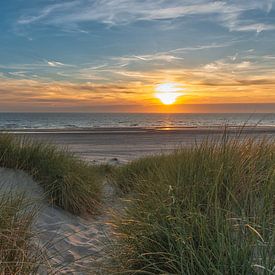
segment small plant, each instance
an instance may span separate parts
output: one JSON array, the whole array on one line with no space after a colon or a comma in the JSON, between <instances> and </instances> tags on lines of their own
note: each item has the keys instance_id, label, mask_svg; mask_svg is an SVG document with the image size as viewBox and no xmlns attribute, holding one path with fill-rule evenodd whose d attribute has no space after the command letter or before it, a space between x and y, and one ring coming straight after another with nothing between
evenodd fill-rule
<instances>
[{"instance_id":1,"label":"small plant","mask_svg":"<svg viewBox=\"0 0 275 275\"><path fill-rule=\"evenodd\" d=\"M6 134L0 134L0 167L19 169L23 170L32 175L37 182L42 185L48 197L50 202L67 210L75 214L79 214L87 212L92 213L96 212L96 207L100 199L101 188L100 177L97 167L90 165L76 157L65 149L61 150L52 145L31 140L27 138L18 138L12 135Z\"/></svg>"}]
</instances>

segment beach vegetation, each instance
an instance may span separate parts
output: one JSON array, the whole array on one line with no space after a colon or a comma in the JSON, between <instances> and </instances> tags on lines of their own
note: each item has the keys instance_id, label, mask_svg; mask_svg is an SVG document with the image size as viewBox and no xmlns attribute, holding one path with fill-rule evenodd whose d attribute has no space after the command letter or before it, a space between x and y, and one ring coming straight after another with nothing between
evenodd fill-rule
<instances>
[{"instance_id":1,"label":"beach vegetation","mask_svg":"<svg viewBox=\"0 0 275 275\"><path fill-rule=\"evenodd\" d=\"M58 206L74 214L95 213L101 196L101 176L99 172L99 168L95 165L91 165L77 157L65 148L61 149L53 145L36 141L26 137L18 137L14 135L6 134L0 134L0 167L10 168L23 170L29 174L43 187L49 202L54 205Z\"/></svg>"},{"instance_id":2,"label":"beach vegetation","mask_svg":"<svg viewBox=\"0 0 275 275\"><path fill-rule=\"evenodd\" d=\"M37 274L41 271L43 267L47 269L47 259L45 251L36 244L36 237L34 233L31 229L33 220L36 214L35 205L30 203L23 194L13 194L10 192L6 192L0 194L0 274Z\"/></svg>"},{"instance_id":3,"label":"beach vegetation","mask_svg":"<svg viewBox=\"0 0 275 275\"><path fill-rule=\"evenodd\" d=\"M124 195L124 210L114 216L113 226L117 237L113 245L113 257L116 264L112 266L112 270L118 274L274 274L275 270L274 260L275 250L275 208L275 145L273 141L265 139L229 138L225 135L219 142L210 140L179 149L168 155L159 155L136 160L124 166L117 168L112 177L115 183Z\"/></svg>"}]
</instances>

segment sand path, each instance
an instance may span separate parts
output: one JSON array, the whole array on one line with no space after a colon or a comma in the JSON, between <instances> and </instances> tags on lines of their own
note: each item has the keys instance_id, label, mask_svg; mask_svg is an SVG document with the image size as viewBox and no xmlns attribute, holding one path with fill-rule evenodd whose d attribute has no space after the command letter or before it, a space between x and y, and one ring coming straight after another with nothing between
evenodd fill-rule
<instances>
[{"instance_id":1,"label":"sand path","mask_svg":"<svg viewBox=\"0 0 275 275\"><path fill-rule=\"evenodd\" d=\"M37 238L38 244L45 248L48 254L51 258L51 262L53 273L60 274L104 274L102 261L107 259L104 247L108 244L108 237L112 233L108 224L111 214L109 210L115 207L119 204L115 196L112 188L107 184L105 185L104 198L101 214L95 217L89 217L83 218L75 216L59 208L50 206L43 198L43 191L39 186L30 176L23 172L9 169L0 168L0 188L1 192L7 191L18 192L24 192L29 199L35 201L38 205L39 212L32 228L37 232Z\"/></svg>"}]
</instances>

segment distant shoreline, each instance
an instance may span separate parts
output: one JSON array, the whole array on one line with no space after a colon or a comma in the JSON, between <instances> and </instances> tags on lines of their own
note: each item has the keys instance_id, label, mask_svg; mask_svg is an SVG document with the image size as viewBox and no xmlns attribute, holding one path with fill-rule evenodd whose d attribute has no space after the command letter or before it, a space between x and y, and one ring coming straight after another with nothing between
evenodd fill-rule
<instances>
[{"instance_id":1,"label":"distant shoreline","mask_svg":"<svg viewBox=\"0 0 275 275\"><path fill-rule=\"evenodd\" d=\"M154 133L167 132L172 133L176 132L201 133L217 133L224 132L225 126L186 126L164 127L157 126L155 127L106 127L84 128L28 128L0 129L0 133L25 134L109 134L121 134L125 133L129 134L134 133ZM260 125L258 126L248 125L246 126L226 126L226 129L229 133L234 133L239 131L248 133L261 132L275 133L275 126L266 126Z\"/></svg>"}]
</instances>

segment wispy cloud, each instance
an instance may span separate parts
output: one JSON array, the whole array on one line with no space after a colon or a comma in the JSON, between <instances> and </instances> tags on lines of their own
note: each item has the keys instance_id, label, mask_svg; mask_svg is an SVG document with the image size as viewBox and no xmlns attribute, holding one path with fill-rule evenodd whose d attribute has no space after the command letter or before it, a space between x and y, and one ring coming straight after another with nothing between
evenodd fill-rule
<instances>
[{"instance_id":1,"label":"wispy cloud","mask_svg":"<svg viewBox=\"0 0 275 275\"><path fill-rule=\"evenodd\" d=\"M210 44L195 45L191 47L185 47L174 49L167 52L171 53L176 54L182 53L186 53L190 52L199 51L209 50L221 48L229 47L233 45L237 42L238 42L237 40L233 40L229 42L214 43Z\"/></svg>"},{"instance_id":2,"label":"wispy cloud","mask_svg":"<svg viewBox=\"0 0 275 275\"><path fill-rule=\"evenodd\" d=\"M25 25L39 23L59 26L76 26L83 22L94 21L109 25L116 25L127 24L138 21L145 21L168 20L187 17L185 16L206 16L211 15L211 20L215 20L232 31L250 31L261 32L267 30L274 30L275 24L262 22L256 18L250 18L251 22L247 23L245 18L243 18L247 11L253 11L258 10L269 14L273 7L274 0L252 0L248 1L240 0L225 1L197 0L193 1L189 0L176 0L172 1L168 0L142 0L144 1L136 0L76 0L70 2L54 4L46 6L38 11L30 11L30 14L24 14L16 21L20 25Z\"/></svg>"},{"instance_id":3,"label":"wispy cloud","mask_svg":"<svg viewBox=\"0 0 275 275\"><path fill-rule=\"evenodd\" d=\"M46 59L42 61L44 62L28 63L11 64L3 65L5 64L0 64L0 69L4 69L19 70L23 71L26 70L35 70L46 69L50 67L75 67L75 65L69 64L65 64L61 62L52 60L46 60Z\"/></svg>"},{"instance_id":4,"label":"wispy cloud","mask_svg":"<svg viewBox=\"0 0 275 275\"><path fill-rule=\"evenodd\" d=\"M110 58L113 60L119 62L123 64L127 64L130 62L146 62L159 61L170 62L178 60L182 60L185 58L178 56L177 56L170 54L167 52L151 54L141 55L136 55L126 56L116 57Z\"/></svg>"},{"instance_id":5,"label":"wispy cloud","mask_svg":"<svg viewBox=\"0 0 275 275\"><path fill-rule=\"evenodd\" d=\"M45 60L45 62L48 66L53 67L74 67L74 65L69 64L65 64L61 62L52 60Z\"/></svg>"},{"instance_id":6,"label":"wispy cloud","mask_svg":"<svg viewBox=\"0 0 275 275\"><path fill-rule=\"evenodd\" d=\"M21 103L41 105L45 106L53 104L58 104L61 106L71 105L70 106L76 105L80 106L117 103L118 101L131 102L133 97L134 97L138 94L140 98L144 98L144 96L140 89L140 85L133 83L109 84L99 84L88 82L79 84L67 82L45 82L37 80L33 80L21 79L23 80L3 78L2 76L0 89L1 97L1 102L0 106L4 104L10 104L16 102L16 104ZM132 94L132 97L128 96Z\"/></svg>"},{"instance_id":7,"label":"wispy cloud","mask_svg":"<svg viewBox=\"0 0 275 275\"><path fill-rule=\"evenodd\" d=\"M23 25L25 24L29 24L44 20L56 13L61 13L67 10L68 11L78 5L80 3L77 1L71 1L71 2L55 4L48 5L38 12L34 13L34 15L25 15L18 19L18 23Z\"/></svg>"},{"instance_id":8,"label":"wispy cloud","mask_svg":"<svg viewBox=\"0 0 275 275\"><path fill-rule=\"evenodd\" d=\"M185 47L173 49L166 51L157 52L153 53L148 53L141 55L127 55L112 57L109 58L107 63L103 66L97 66L96 69L104 69L104 70L113 68L118 69L130 66L134 64L138 64L141 66L146 66L146 68L158 67L162 65L167 66L171 65L172 66L180 66L184 64L185 56L187 56L192 52L200 51L202 52L206 50L214 50L218 48L222 48L231 46L237 41L230 41L232 42L215 43L209 44L195 45L192 47Z\"/></svg>"},{"instance_id":9,"label":"wispy cloud","mask_svg":"<svg viewBox=\"0 0 275 275\"><path fill-rule=\"evenodd\" d=\"M264 31L270 31L275 30L275 24L258 22L253 19L247 20L242 20L239 18L241 14L230 14L232 15L227 15L222 18L221 20L223 25L227 27L230 31L247 32L253 32L260 33Z\"/></svg>"},{"instance_id":10,"label":"wispy cloud","mask_svg":"<svg viewBox=\"0 0 275 275\"><path fill-rule=\"evenodd\" d=\"M263 59L275 61L275 56L270 55L266 55L262 57L265 58Z\"/></svg>"},{"instance_id":11,"label":"wispy cloud","mask_svg":"<svg viewBox=\"0 0 275 275\"><path fill-rule=\"evenodd\" d=\"M112 83L124 81L141 81L145 83L152 81L164 81L168 77L169 79L169 73L157 73L162 71L176 70L181 73L182 77L186 74L203 78L208 77L212 74L213 82L220 74L225 80L229 77L240 75L249 75L254 76L267 75L274 70L275 58L273 55L258 55L253 51L249 50L236 52L234 55L229 55L223 58L191 66L186 64L185 57L190 58L190 51L196 51L215 50L217 48L228 47L228 43L200 45L192 47L173 49L165 52L149 53L141 55L125 55L113 57L106 57L92 63L87 63L75 65L66 64L55 60L44 60L44 62L28 64L0 65L0 70L2 69L5 74L8 70L10 76L19 79L37 79L38 75L42 79L52 81L56 80L69 81L73 83L81 81L92 81L98 83ZM186 79L189 81L194 79Z\"/></svg>"},{"instance_id":12,"label":"wispy cloud","mask_svg":"<svg viewBox=\"0 0 275 275\"><path fill-rule=\"evenodd\" d=\"M47 64L51 67L58 67L62 66L61 67L66 65L60 62L54 61L47 61Z\"/></svg>"},{"instance_id":13,"label":"wispy cloud","mask_svg":"<svg viewBox=\"0 0 275 275\"><path fill-rule=\"evenodd\" d=\"M234 63L230 62L226 62L225 60L219 60L212 63L206 64L204 67L205 70L211 72L219 71L222 72L231 72L233 73L235 71L241 72L240 71L246 72L250 69L253 68L253 64L249 61L248 61L234 62L237 59L234 59L232 60Z\"/></svg>"}]
</instances>

